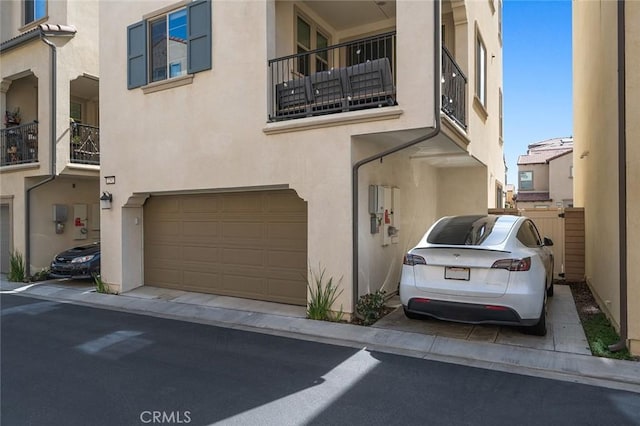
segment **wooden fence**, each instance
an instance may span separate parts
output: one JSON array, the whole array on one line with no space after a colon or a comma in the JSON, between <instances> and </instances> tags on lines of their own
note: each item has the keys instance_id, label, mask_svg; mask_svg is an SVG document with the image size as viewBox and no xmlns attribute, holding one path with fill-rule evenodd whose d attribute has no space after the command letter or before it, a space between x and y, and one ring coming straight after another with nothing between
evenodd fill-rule
<instances>
[{"instance_id":1,"label":"wooden fence","mask_svg":"<svg viewBox=\"0 0 640 426\"><path fill-rule=\"evenodd\" d=\"M563 278L569 281L581 281L584 277L585 236L584 231L584 208L531 208L529 209L489 209L489 214L508 214L526 216L532 219L542 236L546 236L552 239L554 243L553 250L555 263L554 268L554 277Z\"/></svg>"}]
</instances>

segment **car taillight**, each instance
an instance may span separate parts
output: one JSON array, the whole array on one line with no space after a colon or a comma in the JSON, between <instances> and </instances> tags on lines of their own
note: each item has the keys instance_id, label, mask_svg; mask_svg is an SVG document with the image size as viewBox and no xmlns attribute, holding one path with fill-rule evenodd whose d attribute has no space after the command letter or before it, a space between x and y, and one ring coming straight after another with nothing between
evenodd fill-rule
<instances>
[{"instance_id":1,"label":"car taillight","mask_svg":"<svg viewBox=\"0 0 640 426\"><path fill-rule=\"evenodd\" d=\"M404 257L403 262L404 265L414 266L417 265L426 265L426 260L421 256L416 255L407 253Z\"/></svg>"},{"instance_id":2,"label":"car taillight","mask_svg":"<svg viewBox=\"0 0 640 426\"><path fill-rule=\"evenodd\" d=\"M494 262L491 268L498 269L505 269L511 271L526 271L530 270L531 264L531 257L527 257L522 259L502 259Z\"/></svg>"}]
</instances>

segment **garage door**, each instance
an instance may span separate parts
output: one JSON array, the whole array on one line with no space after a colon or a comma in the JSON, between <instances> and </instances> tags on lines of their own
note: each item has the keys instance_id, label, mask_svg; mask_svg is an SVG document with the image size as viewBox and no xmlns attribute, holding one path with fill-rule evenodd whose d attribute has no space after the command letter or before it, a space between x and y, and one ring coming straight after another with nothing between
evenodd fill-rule
<instances>
[{"instance_id":1,"label":"garage door","mask_svg":"<svg viewBox=\"0 0 640 426\"><path fill-rule=\"evenodd\" d=\"M144 280L146 285L293 304L306 305L307 245L307 205L293 190L236 193L159 196L151 196L144 206Z\"/></svg>"}]
</instances>

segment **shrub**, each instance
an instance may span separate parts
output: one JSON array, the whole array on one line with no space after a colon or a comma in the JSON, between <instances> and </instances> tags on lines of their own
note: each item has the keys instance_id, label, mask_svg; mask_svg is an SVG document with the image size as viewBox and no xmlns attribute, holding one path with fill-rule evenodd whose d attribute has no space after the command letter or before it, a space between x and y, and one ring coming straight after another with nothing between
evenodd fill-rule
<instances>
[{"instance_id":1,"label":"shrub","mask_svg":"<svg viewBox=\"0 0 640 426\"><path fill-rule=\"evenodd\" d=\"M338 285L334 285L333 281L333 277L329 277L325 284L325 269L319 268L319 272L315 274L310 267L310 274L308 283L308 287L310 295L310 299L308 302L307 315L310 319L330 321L340 321L343 316L342 305L339 312L335 313L331 310L332 306L343 290L338 291L339 285L342 280L339 280Z\"/></svg>"},{"instance_id":2,"label":"shrub","mask_svg":"<svg viewBox=\"0 0 640 426\"><path fill-rule=\"evenodd\" d=\"M47 280L49 277L49 270L46 268L42 269L31 276L31 281L37 282Z\"/></svg>"},{"instance_id":3,"label":"shrub","mask_svg":"<svg viewBox=\"0 0 640 426\"><path fill-rule=\"evenodd\" d=\"M360 296L360 297L356 305L356 311L360 318L362 319L363 325L370 325L376 322L383 314L386 292L382 290L378 290L374 293L371 293Z\"/></svg>"},{"instance_id":4,"label":"shrub","mask_svg":"<svg viewBox=\"0 0 640 426\"><path fill-rule=\"evenodd\" d=\"M100 275L98 274L93 274L93 279L95 284L96 290L98 293L107 294L118 294L114 292L113 292L107 284L102 280Z\"/></svg>"},{"instance_id":5,"label":"shrub","mask_svg":"<svg viewBox=\"0 0 640 426\"><path fill-rule=\"evenodd\" d=\"M8 276L8 280L15 282L23 282L25 278L25 269L26 269L22 254L18 251L10 252L10 267Z\"/></svg>"}]
</instances>

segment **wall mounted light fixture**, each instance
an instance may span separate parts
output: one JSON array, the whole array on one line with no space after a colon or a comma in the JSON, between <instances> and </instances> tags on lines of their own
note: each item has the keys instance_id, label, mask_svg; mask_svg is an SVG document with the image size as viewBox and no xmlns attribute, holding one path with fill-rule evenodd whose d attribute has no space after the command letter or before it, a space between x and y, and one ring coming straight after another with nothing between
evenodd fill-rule
<instances>
[{"instance_id":1,"label":"wall mounted light fixture","mask_svg":"<svg viewBox=\"0 0 640 426\"><path fill-rule=\"evenodd\" d=\"M109 191L104 191L101 196L100 199L101 209L110 209L112 204L112 195Z\"/></svg>"}]
</instances>

